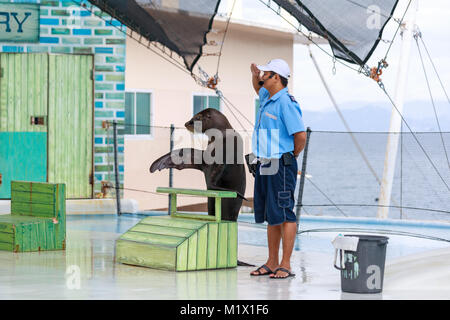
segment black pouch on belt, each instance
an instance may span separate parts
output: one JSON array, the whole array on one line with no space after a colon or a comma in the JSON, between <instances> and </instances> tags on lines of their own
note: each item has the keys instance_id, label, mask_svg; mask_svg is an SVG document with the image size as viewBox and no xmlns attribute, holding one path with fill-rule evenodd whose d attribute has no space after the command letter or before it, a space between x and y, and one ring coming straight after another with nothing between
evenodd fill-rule
<instances>
[{"instance_id":1,"label":"black pouch on belt","mask_svg":"<svg viewBox=\"0 0 450 320\"><path fill-rule=\"evenodd\" d=\"M285 166L289 166L293 164L294 158L294 156L289 152L288 152L282 155L283 162Z\"/></svg>"},{"instance_id":2,"label":"black pouch on belt","mask_svg":"<svg viewBox=\"0 0 450 320\"><path fill-rule=\"evenodd\" d=\"M253 154L248 154L244 156L250 173L255 177L257 168L257 164L251 164L251 163L255 157Z\"/></svg>"}]
</instances>

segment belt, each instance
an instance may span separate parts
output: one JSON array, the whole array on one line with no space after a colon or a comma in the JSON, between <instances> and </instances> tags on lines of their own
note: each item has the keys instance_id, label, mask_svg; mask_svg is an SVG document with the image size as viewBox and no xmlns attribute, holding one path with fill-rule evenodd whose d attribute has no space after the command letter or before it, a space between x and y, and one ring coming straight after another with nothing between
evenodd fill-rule
<instances>
[{"instance_id":1,"label":"belt","mask_svg":"<svg viewBox=\"0 0 450 320\"><path fill-rule=\"evenodd\" d=\"M263 165L269 163L273 160L280 160L281 158L280 156L280 159L276 158L270 158L254 157L250 164L257 164L258 162L262 164ZM290 154L290 152L288 152L284 154Z\"/></svg>"}]
</instances>

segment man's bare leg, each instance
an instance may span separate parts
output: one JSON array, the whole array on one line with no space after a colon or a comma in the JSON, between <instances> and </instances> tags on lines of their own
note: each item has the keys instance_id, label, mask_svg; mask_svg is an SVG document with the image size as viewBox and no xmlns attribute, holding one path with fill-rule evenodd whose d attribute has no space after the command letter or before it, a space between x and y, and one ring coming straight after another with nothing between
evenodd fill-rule
<instances>
[{"instance_id":1,"label":"man's bare leg","mask_svg":"<svg viewBox=\"0 0 450 320\"><path fill-rule=\"evenodd\" d=\"M267 262L265 263L268 268L274 271L279 265L279 253L280 243L282 235L282 225L270 226L268 224L267 229L268 246L269 256ZM268 272L262 268L259 272L262 274L264 274ZM258 275L258 271L254 270L251 274Z\"/></svg>"},{"instance_id":2,"label":"man's bare leg","mask_svg":"<svg viewBox=\"0 0 450 320\"><path fill-rule=\"evenodd\" d=\"M290 271L291 271L290 261L295 241L297 229L297 226L295 222L286 222L281 225L281 233L283 253L281 262L279 266ZM275 274L270 277L283 278L289 275L285 272L280 270Z\"/></svg>"}]
</instances>

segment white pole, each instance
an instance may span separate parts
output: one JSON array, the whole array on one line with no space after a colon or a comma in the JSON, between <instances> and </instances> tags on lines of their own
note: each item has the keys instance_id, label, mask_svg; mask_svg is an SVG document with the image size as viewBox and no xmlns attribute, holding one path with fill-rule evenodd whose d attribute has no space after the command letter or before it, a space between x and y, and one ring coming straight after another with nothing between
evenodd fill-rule
<instances>
[{"instance_id":1,"label":"white pole","mask_svg":"<svg viewBox=\"0 0 450 320\"><path fill-rule=\"evenodd\" d=\"M410 52L415 26L416 15L418 8L418 0L411 0L410 9L402 26L402 43L400 55L397 79L394 98L394 102L398 110L393 107L391 112L390 125L385 156L383 177L380 191L379 202L380 207L378 209L377 218L384 219L388 217L396 159L397 155L402 120L399 113L403 114L403 110L404 98L408 75ZM398 134L391 134L393 133L400 133Z\"/></svg>"}]
</instances>

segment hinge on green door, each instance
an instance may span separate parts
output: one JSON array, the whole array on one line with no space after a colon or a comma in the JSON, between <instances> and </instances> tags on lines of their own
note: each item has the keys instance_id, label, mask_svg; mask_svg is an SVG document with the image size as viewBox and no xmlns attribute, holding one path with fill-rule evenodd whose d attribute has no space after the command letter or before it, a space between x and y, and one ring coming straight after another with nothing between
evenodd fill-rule
<instances>
[{"instance_id":1,"label":"hinge on green door","mask_svg":"<svg viewBox=\"0 0 450 320\"><path fill-rule=\"evenodd\" d=\"M94 80L94 71L92 68L90 71L90 80Z\"/></svg>"},{"instance_id":2,"label":"hinge on green door","mask_svg":"<svg viewBox=\"0 0 450 320\"><path fill-rule=\"evenodd\" d=\"M94 183L93 179L93 175L91 172L89 175L89 184L93 185Z\"/></svg>"},{"instance_id":3,"label":"hinge on green door","mask_svg":"<svg viewBox=\"0 0 450 320\"><path fill-rule=\"evenodd\" d=\"M3 68L0 68L0 78L3 78Z\"/></svg>"}]
</instances>

